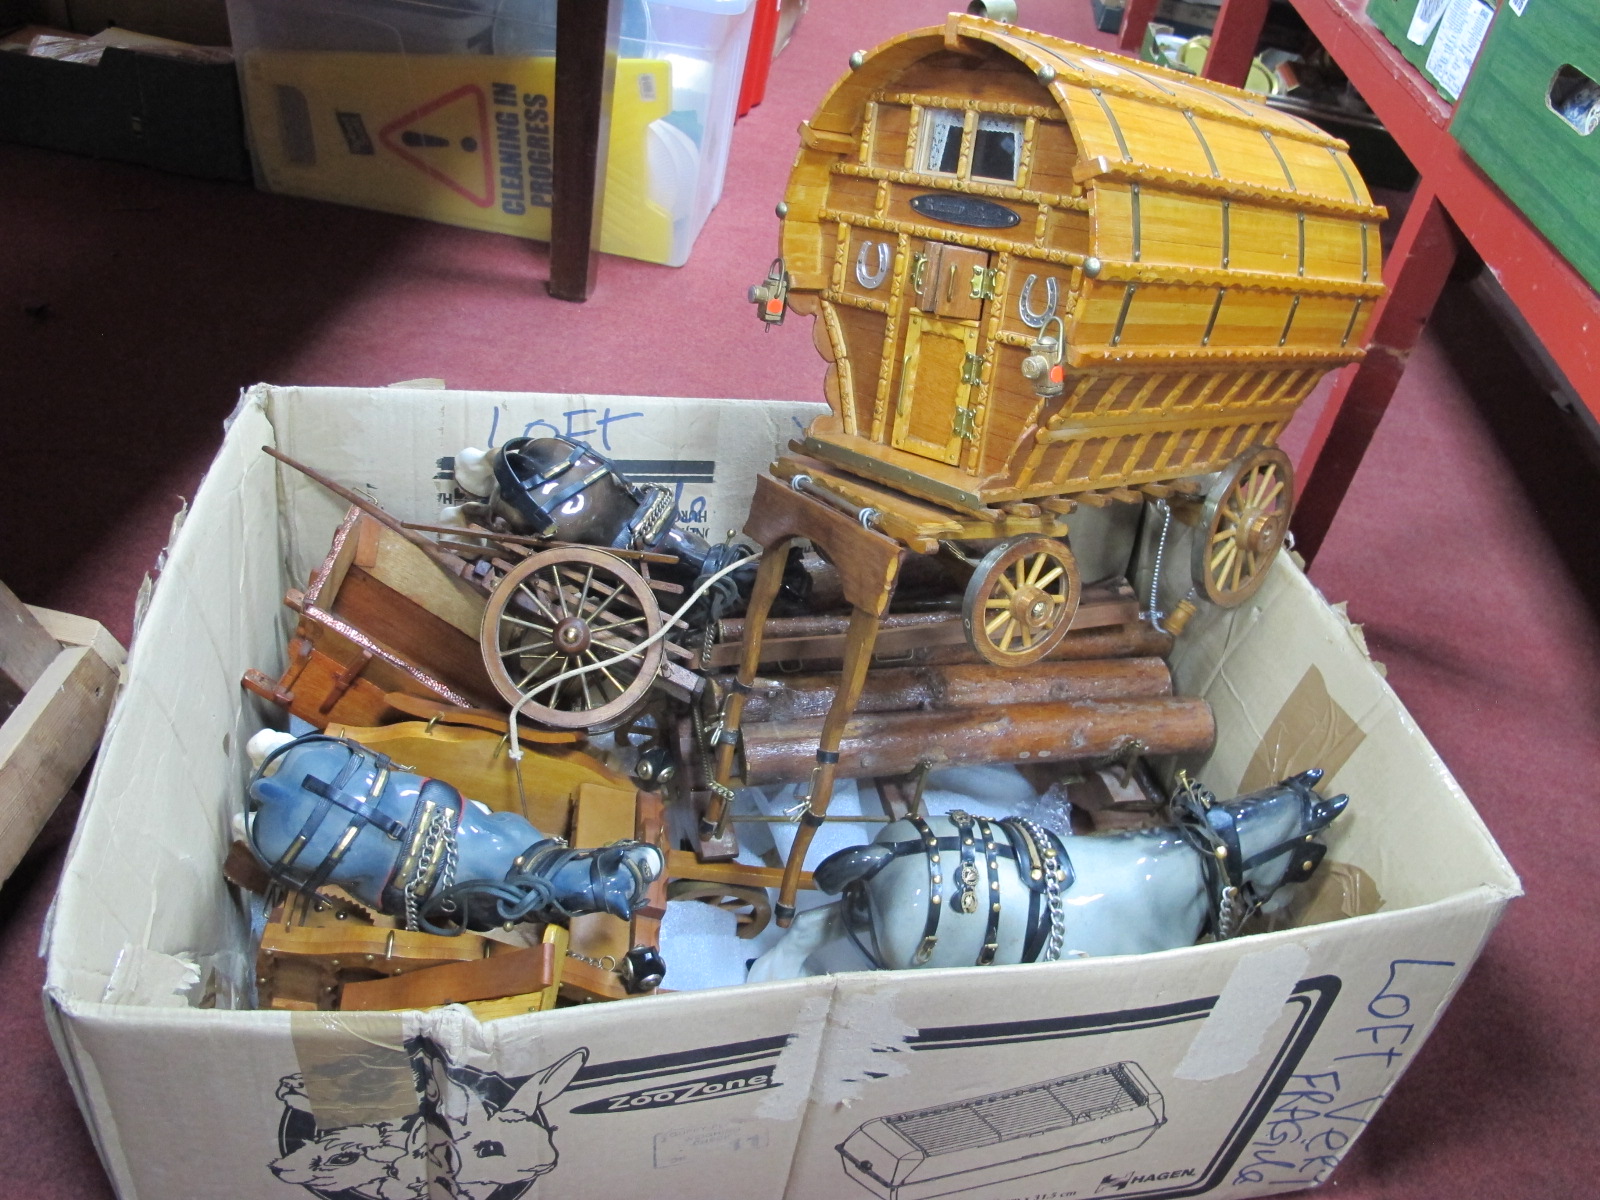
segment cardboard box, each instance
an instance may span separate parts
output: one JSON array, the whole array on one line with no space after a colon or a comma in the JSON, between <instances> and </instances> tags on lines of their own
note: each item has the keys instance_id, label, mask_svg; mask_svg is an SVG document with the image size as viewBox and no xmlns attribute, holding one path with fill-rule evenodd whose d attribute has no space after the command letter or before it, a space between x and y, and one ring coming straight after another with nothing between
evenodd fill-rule
<instances>
[{"instance_id":1,"label":"cardboard box","mask_svg":"<svg viewBox=\"0 0 1600 1200\"><path fill-rule=\"evenodd\" d=\"M321 559L342 505L259 452L268 443L367 491L398 515L425 520L434 510L432 461L461 447L543 430L590 438L615 456L678 478L685 518L712 531L739 524L758 468L820 409L802 404L263 387L249 391L172 547L131 653L129 681L112 719L48 931L47 1017L104 1163L124 1200L224 1196L242 1200L414 1196L427 1153L455 1161L472 1197L793 1198L961 1194L974 1200L1051 1196L1261 1196L1325 1179L1420 1047L1519 885L1482 823L1362 649L1358 635L1285 558L1246 607L1197 616L1174 659L1179 684L1215 705L1220 740L1199 775L1222 796L1316 761L1353 801L1331 832L1326 879L1366 876L1383 903L1374 914L1161 954L1012 967L840 975L571 1008L478 1024L463 1008L403 1013L235 1011L253 965L248 920L219 873L246 778L245 739L272 714L238 686L244 669L279 664L289 616L279 598ZM1050 1145L1021 1136L1031 1104L1068 1092L1095 1100L1092 1114L1047 1123ZM444 1100L460 1127L422 1119L419 1085Z\"/></svg>"},{"instance_id":2,"label":"cardboard box","mask_svg":"<svg viewBox=\"0 0 1600 1200\"><path fill-rule=\"evenodd\" d=\"M230 42L225 0L8 0L0 6L0 20L9 15L16 24L35 23L92 35L113 26L201 46L226 46Z\"/></svg>"},{"instance_id":3,"label":"cardboard box","mask_svg":"<svg viewBox=\"0 0 1600 1200\"><path fill-rule=\"evenodd\" d=\"M1449 129L1463 148L1594 287L1600 288L1600 216L1594 200L1600 189L1600 12L1590 0L1543 0L1533 5L1508 4L1489 33L1473 83L1464 95Z\"/></svg>"},{"instance_id":4,"label":"cardboard box","mask_svg":"<svg viewBox=\"0 0 1600 1200\"><path fill-rule=\"evenodd\" d=\"M0 139L52 149L141 164L201 178L249 180L250 172L237 74L233 62L191 61L161 53L113 45L105 48L98 62L90 63L31 56L18 50L0 51ZM34 31L25 29L12 40L26 41Z\"/></svg>"}]
</instances>

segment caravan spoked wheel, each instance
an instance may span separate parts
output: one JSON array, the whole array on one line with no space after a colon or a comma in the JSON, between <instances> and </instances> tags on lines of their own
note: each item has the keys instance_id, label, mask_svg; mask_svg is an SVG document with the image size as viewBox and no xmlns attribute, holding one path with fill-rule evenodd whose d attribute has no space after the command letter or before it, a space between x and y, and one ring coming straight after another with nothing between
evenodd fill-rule
<instances>
[{"instance_id":1,"label":"caravan spoked wheel","mask_svg":"<svg viewBox=\"0 0 1600 1200\"><path fill-rule=\"evenodd\" d=\"M1293 500L1293 469L1287 454L1275 447L1258 447L1239 456L1219 476L1205 498L1200 536L1195 543L1193 568L1196 584L1207 598L1223 608L1242 604L1260 588L1273 559L1287 536Z\"/></svg>"},{"instance_id":2,"label":"caravan spoked wheel","mask_svg":"<svg viewBox=\"0 0 1600 1200\"><path fill-rule=\"evenodd\" d=\"M963 619L969 645L988 662L1004 666L1023 666L1039 661L1065 637L1081 596L1081 579L1074 556L1063 540L1026 534L997 544L978 564L963 597Z\"/></svg>"}]
</instances>

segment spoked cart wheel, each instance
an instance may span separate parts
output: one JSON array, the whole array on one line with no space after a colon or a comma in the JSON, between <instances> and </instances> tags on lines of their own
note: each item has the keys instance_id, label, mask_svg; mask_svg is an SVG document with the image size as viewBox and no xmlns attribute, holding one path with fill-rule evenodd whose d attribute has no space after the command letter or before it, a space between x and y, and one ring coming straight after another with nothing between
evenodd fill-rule
<instances>
[{"instance_id":1,"label":"spoked cart wheel","mask_svg":"<svg viewBox=\"0 0 1600 1200\"><path fill-rule=\"evenodd\" d=\"M625 562L599 549L566 546L537 553L523 560L500 581L489 599L479 640L488 674L499 694L514 707L528 691L582 666L595 668L545 689L521 705L518 716L551 728L604 732L624 721L657 678L665 646L660 640L636 653L629 653L662 627L661 611L647 582Z\"/></svg>"},{"instance_id":2,"label":"spoked cart wheel","mask_svg":"<svg viewBox=\"0 0 1600 1200\"><path fill-rule=\"evenodd\" d=\"M1063 639L1079 604L1082 582L1074 556L1064 541L1039 535L1022 535L998 543L979 562L965 592L962 612L968 643L988 662L1003 666L1025 666L1039 661Z\"/></svg>"},{"instance_id":3,"label":"spoked cart wheel","mask_svg":"<svg viewBox=\"0 0 1600 1200\"><path fill-rule=\"evenodd\" d=\"M1208 599L1222 608L1240 605L1255 593L1266 579L1267 570L1287 535L1294 493L1292 464L1284 452L1275 447L1258 447L1241 454L1218 477L1205 497L1200 533L1194 544L1193 570L1196 585Z\"/></svg>"}]
</instances>

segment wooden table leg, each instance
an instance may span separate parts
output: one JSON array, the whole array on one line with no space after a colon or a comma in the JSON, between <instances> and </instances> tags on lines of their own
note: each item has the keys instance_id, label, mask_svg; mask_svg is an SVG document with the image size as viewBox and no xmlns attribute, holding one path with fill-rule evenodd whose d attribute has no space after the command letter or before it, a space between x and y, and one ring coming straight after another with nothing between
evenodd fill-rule
<instances>
[{"instance_id":1,"label":"wooden table leg","mask_svg":"<svg viewBox=\"0 0 1600 1200\"><path fill-rule=\"evenodd\" d=\"M728 800L740 725L746 696L758 669L765 621L782 585L789 549L795 538L784 537L765 547L746 613L743 654L735 682L726 698L722 715L711 798L701 828L701 837L717 841L724 836L730 808Z\"/></svg>"},{"instance_id":2,"label":"wooden table leg","mask_svg":"<svg viewBox=\"0 0 1600 1200\"><path fill-rule=\"evenodd\" d=\"M837 691L824 720L809 796L787 859L774 916L780 926L788 926L795 916L794 902L807 851L817 828L823 823L831 797L843 734L859 700L870 663L881 618L874 612L855 607L851 616L842 675Z\"/></svg>"},{"instance_id":3,"label":"wooden table leg","mask_svg":"<svg viewBox=\"0 0 1600 1200\"><path fill-rule=\"evenodd\" d=\"M1156 12L1158 0L1124 0L1124 16L1118 40L1118 50L1136 57L1142 45L1145 31Z\"/></svg>"},{"instance_id":4,"label":"wooden table leg","mask_svg":"<svg viewBox=\"0 0 1600 1200\"><path fill-rule=\"evenodd\" d=\"M603 206L611 103L614 83L622 0L558 0L556 41L549 293L558 299L585 301L593 288Z\"/></svg>"},{"instance_id":5,"label":"wooden table leg","mask_svg":"<svg viewBox=\"0 0 1600 1200\"><path fill-rule=\"evenodd\" d=\"M1291 523L1297 550L1308 563L1315 557L1399 382L1410 355L1456 260L1458 234L1426 179L1418 185L1384 269L1387 292L1375 309L1366 358L1344 370L1317 422L1302 459L1300 489Z\"/></svg>"},{"instance_id":6,"label":"wooden table leg","mask_svg":"<svg viewBox=\"0 0 1600 1200\"><path fill-rule=\"evenodd\" d=\"M1270 0L1224 0L1213 31L1211 46L1201 74L1210 80L1243 88L1260 40Z\"/></svg>"}]
</instances>

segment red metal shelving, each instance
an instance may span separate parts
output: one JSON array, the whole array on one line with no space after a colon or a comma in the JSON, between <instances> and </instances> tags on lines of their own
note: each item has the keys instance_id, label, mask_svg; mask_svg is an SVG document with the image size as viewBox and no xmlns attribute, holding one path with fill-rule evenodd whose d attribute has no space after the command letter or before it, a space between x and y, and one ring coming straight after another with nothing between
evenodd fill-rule
<instances>
[{"instance_id":1,"label":"red metal shelving","mask_svg":"<svg viewBox=\"0 0 1600 1200\"><path fill-rule=\"evenodd\" d=\"M1375 313L1368 358L1343 372L1307 448L1295 523L1299 547L1309 558L1318 548L1404 368L1405 361L1432 308L1455 256L1457 230L1486 264L1583 403L1600 418L1600 297L1464 153L1447 131L1453 109L1365 16L1363 0L1289 0L1419 172L1420 182L1384 274L1391 291ZM1222 82L1241 84L1266 17L1269 0L1223 0L1205 74ZM1144 29L1127 23L1120 45L1137 45ZM1148 11L1148 6L1129 4L1130 17Z\"/></svg>"}]
</instances>

